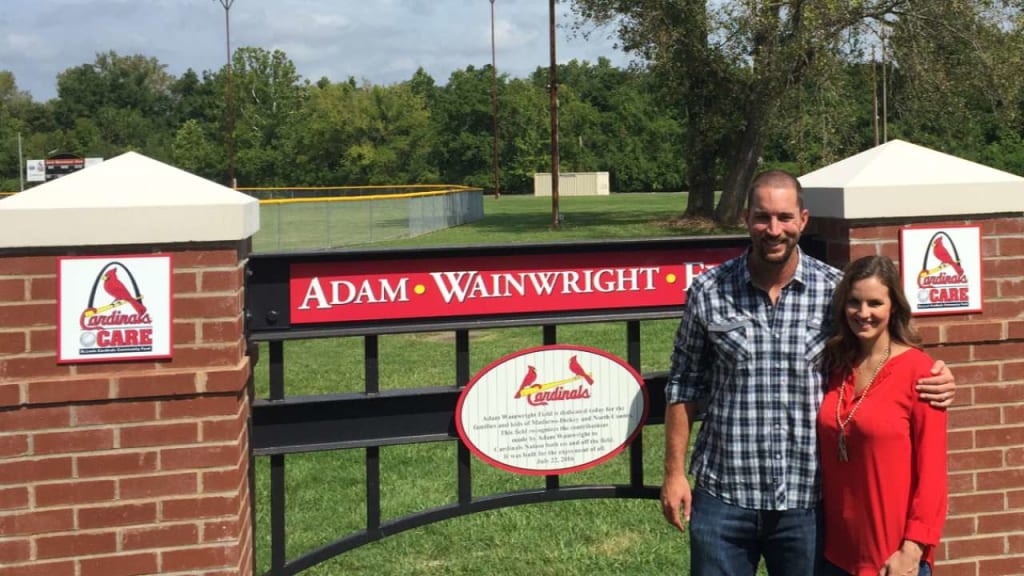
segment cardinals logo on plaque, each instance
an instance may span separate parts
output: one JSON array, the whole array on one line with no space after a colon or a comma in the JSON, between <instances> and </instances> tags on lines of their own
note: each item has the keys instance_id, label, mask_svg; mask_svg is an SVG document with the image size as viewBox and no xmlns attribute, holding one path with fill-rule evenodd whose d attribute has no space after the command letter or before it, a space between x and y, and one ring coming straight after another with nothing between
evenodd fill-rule
<instances>
[{"instance_id":1,"label":"cardinals logo on plaque","mask_svg":"<svg viewBox=\"0 0 1024 576\"><path fill-rule=\"evenodd\" d=\"M935 233L929 242L923 258L922 268L918 275L918 309L925 310L936 308L948 308L967 307L969 303L969 286L956 245L945 230Z\"/></svg>"},{"instance_id":2,"label":"cardinals logo on plaque","mask_svg":"<svg viewBox=\"0 0 1024 576\"><path fill-rule=\"evenodd\" d=\"M169 357L169 338L167 334L170 320L169 287L169 257L158 257L135 260L129 258L106 260L93 258L79 259L62 259L59 303L61 311L61 361L95 361L114 358L127 359ZM167 278L160 278L161 265L154 268L152 260L157 264L166 262ZM94 271L87 284L81 281L89 268ZM74 326L70 322L71 310L76 311Z\"/></svg>"}]
</instances>

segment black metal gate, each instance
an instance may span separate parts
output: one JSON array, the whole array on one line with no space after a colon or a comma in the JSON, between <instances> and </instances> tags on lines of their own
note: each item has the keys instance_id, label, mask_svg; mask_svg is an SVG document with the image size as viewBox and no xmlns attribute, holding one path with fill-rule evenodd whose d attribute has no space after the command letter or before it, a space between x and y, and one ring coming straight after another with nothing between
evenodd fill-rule
<instances>
[{"instance_id":1,"label":"black metal gate","mask_svg":"<svg viewBox=\"0 0 1024 576\"><path fill-rule=\"evenodd\" d=\"M253 458L270 458L271 575L294 574L355 548L407 530L449 518L520 504L596 498L658 498L659 486L645 484L643 469L642 432L629 447L629 483L600 485L562 485L558 475L546 476L545 488L476 497L472 493L471 453L459 440L453 418L460 391L470 380L470 330L519 326L540 326L543 344L557 344L558 325L595 322L622 322L629 366L641 372L641 321L679 317L683 301L667 306L534 312L352 322L294 323L289 298L293 266L342 263L356 265L391 261L414 262L453 258L483 258L499 260L509 254L508 246L488 246L251 255L247 272L246 305L250 346L266 342L269 359L269 397L253 400L250 441ZM356 448L365 452L366 527L293 559L285 558L285 470L287 454ZM381 518L380 450L382 446L440 441L458 442L456 500L451 504L427 509L403 517ZM285 387L285 344L288 340L354 336L364 339L364 392L331 394L312 397L288 397ZM381 391L379 384L379 336L390 334L432 332L454 332L455 380L424 388ZM627 255L642 260L654 253L686 255L696 250L716 250L722 253L739 253L749 241L746 236L516 245L515 254L543 261L555 254L589 256ZM643 374L649 394L650 409L647 424L663 423L665 373ZM257 496L251 491L255 511Z\"/></svg>"}]
</instances>

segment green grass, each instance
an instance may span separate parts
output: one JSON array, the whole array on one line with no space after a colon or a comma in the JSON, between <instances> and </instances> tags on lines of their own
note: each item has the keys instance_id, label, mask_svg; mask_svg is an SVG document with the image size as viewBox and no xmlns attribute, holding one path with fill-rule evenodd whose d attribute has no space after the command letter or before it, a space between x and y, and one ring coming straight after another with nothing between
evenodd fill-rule
<instances>
[{"instance_id":1,"label":"green grass","mask_svg":"<svg viewBox=\"0 0 1024 576\"><path fill-rule=\"evenodd\" d=\"M520 506L458 518L415 529L351 551L311 569L308 574L461 575L688 574L686 538L662 520L658 502L651 500L593 500ZM486 198L483 221L411 239L391 241L388 245L414 246L491 244L683 235L682 231L666 226L663 220L684 210L685 197L679 194L638 194L561 199L562 227L551 229L551 199L527 197ZM364 455L362 449L287 456L287 554L290 559L365 526ZM456 501L456 443L447 442L381 448L382 512L385 520ZM361 338L335 338L286 342L286 395L301 395L363 390ZM380 338L380 385L384 389L454 384L454 341L450 333L386 335ZM471 371L475 372L501 356L542 342L541 327L473 331L471 335ZM558 342L592 346L625 357L625 327L621 322L560 326ZM642 371L667 370L676 320L661 320L642 323ZM475 458L472 465L474 497L544 486L543 478L519 476L489 467ZM257 553L259 573L269 568L269 463L265 457L257 462ZM561 485L628 483L628 459L624 454L591 470L562 476ZM663 427L653 425L643 431L645 483L660 485L663 453ZM256 367L257 396L266 398L268 386L266 362Z\"/></svg>"}]
</instances>

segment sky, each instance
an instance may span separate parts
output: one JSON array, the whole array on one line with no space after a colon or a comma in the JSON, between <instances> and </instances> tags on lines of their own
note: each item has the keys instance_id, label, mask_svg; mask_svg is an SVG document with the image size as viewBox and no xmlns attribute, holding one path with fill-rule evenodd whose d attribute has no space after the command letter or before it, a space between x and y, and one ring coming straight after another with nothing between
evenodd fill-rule
<instances>
[{"instance_id":1,"label":"sky","mask_svg":"<svg viewBox=\"0 0 1024 576\"><path fill-rule=\"evenodd\" d=\"M324 76L337 83L352 77L379 85L408 80L420 66L439 84L445 84L451 72L472 65L480 67L491 63L490 1L483 0L235 0L230 9L231 47L251 46L285 51L302 77L313 82ZM57 74L69 68L94 62L96 54L112 50L121 55L139 54L157 59L175 77L190 68L199 72L219 69L226 61L224 9L220 0L3 0L0 12L0 70L12 71L19 89L30 93L35 101L45 101L57 95ZM520 78L549 63L549 2L542 0L495 0L495 41L498 73ZM632 57L616 49L612 29L593 29L588 40L570 30L573 20L563 0L556 8L557 33L556 56L560 64L573 59L595 62L605 56L616 66L628 66Z\"/></svg>"}]
</instances>

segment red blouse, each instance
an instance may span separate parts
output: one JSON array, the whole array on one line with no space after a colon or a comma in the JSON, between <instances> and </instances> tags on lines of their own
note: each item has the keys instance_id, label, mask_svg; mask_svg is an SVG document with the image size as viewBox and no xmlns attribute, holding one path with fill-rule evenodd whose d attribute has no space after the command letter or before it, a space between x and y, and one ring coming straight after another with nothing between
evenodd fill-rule
<instances>
[{"instance_id":1,"label":"red blouse","mask_svg":"<svg viewBox=\"0 0 1024 576\"><path fill-rule=\"evenodd\" d=\"M836 419L839 384L845 387L841 415L844 421L855 404L853 374L832 374L816 421L821 462L825 526L825 556L831 563L856 576L875 576L888 558L899 549L904 539L926 545L922 559L932 564L946 514L947 494L946 441L946 412L920 400L914 386L919 378L929 375L933 362L928 355L918 349L911 349L889 360L878 373L864 400L846 427L846 443L849 462L840 462L838 456L838 425Z\"/></svg>"}]
</instances>

